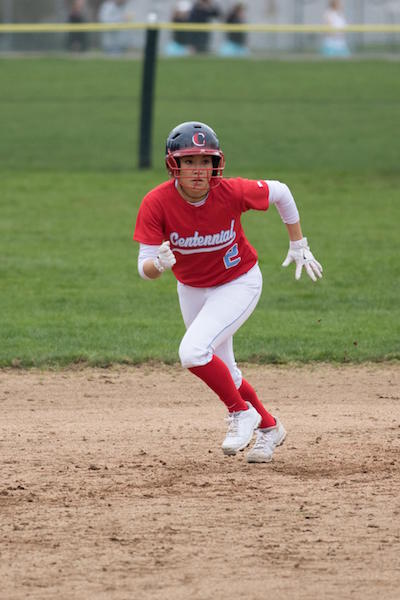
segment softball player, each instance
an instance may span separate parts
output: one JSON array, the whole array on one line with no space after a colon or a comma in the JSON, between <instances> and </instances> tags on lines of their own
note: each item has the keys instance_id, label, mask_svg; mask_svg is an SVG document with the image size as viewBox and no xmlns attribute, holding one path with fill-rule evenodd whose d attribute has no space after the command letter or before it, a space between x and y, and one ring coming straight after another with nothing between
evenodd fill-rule
<instances>
[{"instance_id":1,"label":"softball player","mask_svg":"<svg viewBox=\"0 0 400 600\"><path fill-rule=\"evenodd\" d=\"M253 312L261 295L262 277L257 261L257 254L246 238L240 221L242 213L250 209L266 211L271 204L275 205L287 229L290 241L288 254L283 263L285 267L294 262L296 266L295 277L300 278L303 267L313 281L322 277L322 267L310 251L307 240L302 234L297 207L288 187L278 181L235 178L223 179L225 162L216 133L208 126L199 122L185 122L174 128L168 136L166 144L166 165L171 179L154 188L144 197L138 213L134 237L139 243L138 270L141 277L148 280L156 279L165 271L171 269L177 280L178 295L186 332L180 344L179 353L181 364L202 380L217 394L228 409L228 430L222 445L223 454L233 455L247 447L256 431L256 442L247 455L247 462L269 462L276 447L283 443L287 434L282 423L265 409L252 386L244 378L236 363L233 350L233 335Z\"/></svg>"}]
</instances>

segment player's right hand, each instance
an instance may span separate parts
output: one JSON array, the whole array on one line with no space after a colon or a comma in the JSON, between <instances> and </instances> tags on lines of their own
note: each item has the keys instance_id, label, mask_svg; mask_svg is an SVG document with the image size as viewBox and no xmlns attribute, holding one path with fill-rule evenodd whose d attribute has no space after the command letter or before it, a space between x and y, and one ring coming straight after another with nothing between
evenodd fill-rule
<instances>
[{"instance_id":1,"label":"player's right hand","mask_svg":"<svg viewBox=\"0 0 400 600\"><path fill-rule=\"evenodd\" d=\"M161 272L167 269L171 269L174 265L176 263L176 259L174 254L170 248L170 242L166 241L159 247L157 256L154 260L154 264L155 268Z\"/></svg>"}]
</instances>

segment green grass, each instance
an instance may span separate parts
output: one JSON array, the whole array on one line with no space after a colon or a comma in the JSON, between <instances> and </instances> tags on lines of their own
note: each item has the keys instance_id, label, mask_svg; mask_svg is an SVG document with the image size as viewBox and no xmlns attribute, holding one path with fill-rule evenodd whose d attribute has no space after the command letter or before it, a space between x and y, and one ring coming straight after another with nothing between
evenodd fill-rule
<instances>
[{"instance_id":1,"label":"green grass","mask_svg":"<svg viewBox=\"0 0 400 600\"><path fill-rule=\"evenodd\" d=\"M304 230L325 270L325 278L317 284L305 279L295 283L294 272L279 267L287 251L287 235L274 208L268 214L248 213L242 218L249 237L258 250L264 278L264 294L254 314L235 337L235 351L239 361L277 362L327 360L332 362L400 359L400 333L398 236L400 172L399 168L400 142L395 127L400 120L398 64L387 62L302 62L244 61L232 62L214 59L160 60L158 67L154 131L154 170L137 171L138 117L141 76L141 62L112 60L21 59L0 61L2 126L0 150L0 366L58 366L81 361L102 365L114 362L177 361L177 350L183 331L173 277L168 274L156 282L143 282L136 273L137 247L131 240L137 210L144 193L166 177L162 168L164 139L170 128L182 120L200 118L218 130L228 162L227 175L281 179L290 185L300 208Z\"/></svg>"}]
</instances>

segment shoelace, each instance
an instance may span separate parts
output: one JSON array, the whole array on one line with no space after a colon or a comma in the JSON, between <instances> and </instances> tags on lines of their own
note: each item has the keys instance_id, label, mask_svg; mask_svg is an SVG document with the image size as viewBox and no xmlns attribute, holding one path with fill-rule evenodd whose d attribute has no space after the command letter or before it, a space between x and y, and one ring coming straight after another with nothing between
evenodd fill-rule
<instances>
[{"instance_id":1,"label":"shoelace","mask_svg":"<svg viewBox=\"0 0 400 600\"><path fill-rule=\"evenodd\" d=\"M270 432L266 432L258 431L256 433L256 441L253 448L255 450L263 450L265 447L270 445L270 441L273 445L273 440L269 437Z\"/></svg>"},{"instance_id":2,"label":"shoelace","mask_svg":"<svg viewBox=\"0 0 400 600\"><path fill-rule=\"evenodd\" d=\"M237 436L238 434L239 422L239 418L238 420L239 415L235 413L233 413L227 416L226 419L228 422L228 429L227 436Z\"/></svg>"}]
</instances>

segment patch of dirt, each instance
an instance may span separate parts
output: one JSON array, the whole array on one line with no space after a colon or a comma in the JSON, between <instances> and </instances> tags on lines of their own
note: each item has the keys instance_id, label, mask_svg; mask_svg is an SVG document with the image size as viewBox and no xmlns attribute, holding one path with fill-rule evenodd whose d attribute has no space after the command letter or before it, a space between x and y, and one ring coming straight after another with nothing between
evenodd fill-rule
<instances>
[{"instance_id":1,"label":"patch of dirt","mask_svg":"<svg viewBox=\"0 0 400 600\"><path fill-rule=\"evenodd\" d=\"M0 404L1 408L0 551L0 599L218 600L230 597L248 600L263 600L274 597L290 600L330 599L399 600L400 582L400 365L391 364L337 367L324 365L297 367L247 366L242 370L273 414L279 415L289 433L285 444L276 451L272 464L246 464L245 452L235 457L224 457L220 448L226 429L224 405L200 382L184 369L152 366L59 372L0 370Z\"/></svg>"}]
</instances>

